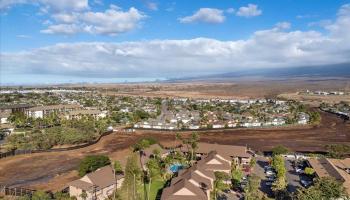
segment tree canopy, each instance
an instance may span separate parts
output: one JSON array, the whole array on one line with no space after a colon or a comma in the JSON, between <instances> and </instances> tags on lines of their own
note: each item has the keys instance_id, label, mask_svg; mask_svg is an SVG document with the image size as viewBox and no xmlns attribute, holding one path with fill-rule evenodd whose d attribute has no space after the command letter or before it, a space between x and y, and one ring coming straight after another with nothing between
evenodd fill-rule
<instances>
[{"instance_id":1,"label":"tree canopy","mask_svg":"<svg viewBox=\"0 0 350 200\"><path fill-rule=\"evenodd\" d=\"M261 180L260 177L254 174L252 174L248 179L248 183L244 190L244 199L247 200L261 200L268 199L264 194L259 188L260 188L260 184Z\"/></svg>"},{"instance_id":2,"label":"tree canopy","mask_svg":"<svg viewBox=\"0 0 350 200\"><path fill-rule=\"evenodd\" d=\"M98 169L99 168L109 165L111 163L108 157L103 155L89 155L84 158L79 165L79 176L81 176L81 177L88 173L92 172Z\"/></svg>"},{"instance_id":3,"label":"tree canopy","mask_svg":"<svg viewBox=\"0 0 350 200\"><path fill-rule=\"evenodd\" d=\"M279 146L274 146L276 147L272 148L272 154L273 156L278 155L285 154L289 153L289 150L285 147L282 145L277 145Z\"/></svg>"},{"instance_id":4,"label":"tree canopy","mask_svg":"<svg viewBox=\"0 0 350 200\"><path fill-rule=\"evenodd\" d=\"M300 200L320 200L337 199L343 197L347 195L346 191L342 184L333 178L331 177L322 177L315 182L315 185L310 187L306 189L299 190L297 194L297 199Z\"/></svg>"},{"instance_id":5,"label":"tree canopy","mask_svg":"<svg viewBox=\"0 0 350 200\"><path fill-rule=\"evenodd\" d=\"M332 158L341 159L345 157L346 155L350 154L350 146L345 144L329 144L331 145L326 145L326 148L328 152L327 156L331 157Z\"/></svg>"}]
</instances>

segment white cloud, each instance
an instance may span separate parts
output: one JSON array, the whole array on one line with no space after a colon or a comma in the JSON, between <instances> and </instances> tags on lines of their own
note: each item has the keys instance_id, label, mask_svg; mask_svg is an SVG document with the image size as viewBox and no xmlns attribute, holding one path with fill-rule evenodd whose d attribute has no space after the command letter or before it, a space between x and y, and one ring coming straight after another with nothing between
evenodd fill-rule
<instances>
[{"instance_id":1,"label":"white cloud","mask_svg":"<svg viewBox=\"0 0 350 200\"><path fill-rule=\"evenodd\" d=\"M126 32L132 30L136 28L140 20L146 17L145 15L140 12L135 8L131 7L128 11L124 12L120 10L109 9L104 12L89 12L82 14L80 18L82 22L88 24L89 28L92 32L92 33L101 34L114 35L120 33Z\"/></svg>"},{"instance_id":2,"label":"white cloud","mask_svg":"<svg viewBox=\"0 0 350 200\"><path fill-rule=\"evenodd\" d=\"M146 7L151 10L155 11L158 10L158 4L154 2L146 2Z\"/></svg>"},{"instance_id":3,"label":"white cloud","mask_svg":"<svg viewBox=\"0 0 350 200\"><path fill-rule=\"evenodd\" d=\"M226 41L204 38L199 38L187 40L157 40L132 42L110 43L105 42L58 44L41 48L13 53L2 53L2 74L16 73L21 74L44 74L67 75L113 78L138 77L168 77L183 76L230 72L241 69L274 67L278 68L311 65L320 65L344 63L350 62L350 37L348 33L350 26L350 11L340 10L336 19L321 32L313 31L290 31L276 27L266 30L257 31L247 40ZM286 28L286 24L281 23L282 27Z\"/></svg>"},{"instance_id":4,"label":"white cloud","mask_svg":"<svg viewBox=\"0 0 350 200\"><path fill-rule=\"evenodd\" d=\"M58 24L54 25L49 25L47 29L39 31L42 33L51 34L74 34L80 31L80 29L77 25L73 24Z\"/></svg>"},{"instance_id":5,"label":"white cloud","mask_svg":"<svg viewBox=\"0 0 350 200\"><path fill-rule=\"evenodd\" d=\"M52 14L52 18L56 20L54 21L65 23L72 23L76 22L77 18L77 14L73 13L58 13L53 15Z\"/></svg>"},{"instance_id":6,"label":"white cloud","mask_svg":"<svg viewBox=\"0 0 350 200\"><path fill-rule=\"evenodd\" d=\"M54 33L63 34L72 34L80 32L84 32L94 34L103 34L112 36L132 30L137 28L139 21L146 17L146 16L135 8L131 7L128 11L122 11L120 7L111 4L110 8L103 12L95 12L89 11L85 12L61 13L51 16L58 23L48 26L47 29L40 31L43 33L56 34Z\"/></svg>"},{"instance_id":7,"label":"white cloud","mask_svg":"<svg viewBox=\"0 0 350 200\"><path fill-rule=\"evenodd\" d=\"M290 29L291 28L291 24L288 22L280 22L276 24L276 28L281 29L279 30L283 30Z\"/></svg>"},{"instance_id":8,"label":"white cloud","mask_svg":"<svg viewBox=\"0 0 350 200\"><path fill-rule=\"evenodd\" d=\"M220 23L224 22L225 18L225 17L222 10L211 8L200 8L200 9L193 14L193 15L180 18L179 19L180 22L183 23L206 22L207 23Z\"/></svg>"},{"instance_id":9,"label":"white cloud","mask_svg":"<svg viewBox=\"0 0 350 200\"><path fill-rule=\"evenodd\" d=\"M20 4L27 4L38 5L44 10L50 9L54 12L67 11L77 11L84 10L89 8L88 1L89 0L1 0L0 3L0 10L5 9L7 9L15 5Z\"/></svg>"},{"instance_id":10,"label":"white cloud","mask_svg":"<svg viewBox=\"0 0 350 200\"><path fill-rule=\"evenodd\" d=\"M262 14L262 10L259 10L257 5L253 4L248 4L248 6L246 7L240 7L236 14L237 16L248 17L253 17L258 16Z\"/></svg>"}]
</instances>

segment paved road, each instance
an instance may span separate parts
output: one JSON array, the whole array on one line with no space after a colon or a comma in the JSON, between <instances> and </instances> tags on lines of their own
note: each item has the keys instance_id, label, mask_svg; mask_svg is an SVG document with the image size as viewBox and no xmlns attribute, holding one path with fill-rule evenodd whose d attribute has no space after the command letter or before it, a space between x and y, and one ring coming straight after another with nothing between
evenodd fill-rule
<instances>
[{"instance_id":1,"label":"paved road","mask_svg":"<svg viewBox=\"0 0 350 200\"><path fill-rule=\"evenodd\" d=\"M295 192L297 189L303 187L300 184L300 179L299 174L295 172L295 170L293 166L294 159L290 158L285 158L285 166L287 171L286 176L288 183L287 190L290 192Z\"/></svg>"},{"instance_id":2,"label":"paved road","mask_svg":"<svg viewBox=\"0 0 350 200\"><path fill-rule=\"evenodd\" d=\"M157 118L161 121L164 121L165 119L166 114L167 114L169 113L168 108L168 104L167 100L162 100L161 109L161 113L159 117Z\"/></svg>"}]
</instances>

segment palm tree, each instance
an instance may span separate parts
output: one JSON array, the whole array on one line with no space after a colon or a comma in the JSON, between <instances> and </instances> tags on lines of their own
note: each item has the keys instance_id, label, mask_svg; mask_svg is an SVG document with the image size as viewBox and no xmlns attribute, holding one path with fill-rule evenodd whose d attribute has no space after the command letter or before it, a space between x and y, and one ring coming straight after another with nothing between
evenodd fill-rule
<instances>
[{"instance_id":1,"label":"palm tree","mask_svg":"<svg viewBox=\"0 0 350 200\"><path fill-rule=\"evenodd\" d=\"M194 156L194 152L198 149L198 145L199 137L198 133L194 133L196 132L192 133L190 140L191 152L191 160L193 160Z\"/></svg>"},{"instance_id":2,"label":"palm tree","mask_svg":"<svg viewBox=\"0 0 350 200\"><path fill-rule=\"evenodd\" d=\"M146 193L145 186L146 188L145 183L145 177L147 177L147 171L146 171L144 166L142 162L142 158L144 154L144 149L148 147L149 147L149 143L148 140L143 139L137 143L135 147L134 145L134 151L138 151L139 153L139 158L140 164L142 168L143 176L142 181L143 179L144 190L144 194Z\"/></svg>"},{"instance_id":3,"label":"palm tree","mask_svg":"<svg viewBox=\"0 0 350 200\"><path fill-rule=\"evenodd\" d=\"M176 141L179 140L181 141L182 139L182 135L181 137L180 133L176 132L178 133L175 133L175 140L174 144L174 148L175 150L177 146L176 145Z\"/></svg>"}]
</instances>

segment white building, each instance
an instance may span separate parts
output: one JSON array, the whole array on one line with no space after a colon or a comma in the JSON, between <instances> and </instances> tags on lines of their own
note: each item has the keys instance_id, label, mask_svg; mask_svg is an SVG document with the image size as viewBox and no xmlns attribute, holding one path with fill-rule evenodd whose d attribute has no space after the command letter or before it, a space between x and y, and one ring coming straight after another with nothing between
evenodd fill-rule
<instances>
[{"instance_id":1,"label":"white building","mask_svg":"<svg viewBox=\"0 0 350 200\"><path fill-rule=\"evenodd\" d=\"M48 115L53 114L59 114L67 112L76 110L81 108L81 106L76 104L68 104L66 105L59 105L41 106L33 107L26 110L25 112L28 117L37 118L42 118Z\"/></svg>"},{"instance_id":2,"label":"white building","mask_svg":"<svg viewBox=\"0 0 350 200\"><path fill-rule=\"evenodd\" d=\"M0 112L0 123L3 124L9 123L8 122L8 117L10 117L10 112L8 111L3 111L5 112Z\"/></svg>"},{"instance_id":3,"label":"white building","mask_svg":"<svg viewBox=\"0 0 350 200\"><path fill-rule=\"evenodd\" d=\"M101 119L106 117L107 115L107 111L103 111L92 109L94 110L76 110L68 112L65 116L66 119L81 119L83 117L91 117L95 119Z\"/></svg>"}]
</instances>

